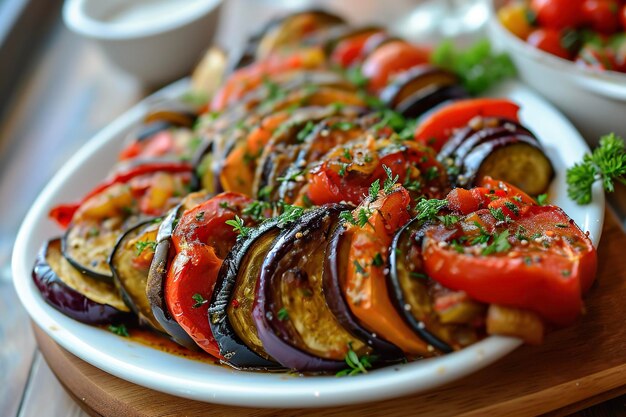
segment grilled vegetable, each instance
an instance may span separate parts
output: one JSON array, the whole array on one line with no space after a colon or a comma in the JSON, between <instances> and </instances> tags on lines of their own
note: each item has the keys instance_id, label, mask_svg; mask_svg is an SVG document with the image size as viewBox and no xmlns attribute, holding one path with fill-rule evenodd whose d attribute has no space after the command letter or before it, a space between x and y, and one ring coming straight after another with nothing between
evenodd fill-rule
<instances>
[{"instance_id":1,"label":"grilled vegetable","mask_svg":"<svg viewBox=\"0 0 626 417\"><path fill-rule=\"evenodd\" d=\"M369 353L370 350L365 343L344 329L326 305L323 290L323 266L329 234L337 223L339 214L344 206L335 205L319 208L302 216L289 230L278 238L262 265L253 312L253 317L257 327L259 337L266 351L281 364L286 367L305 371L338 370L344 367L344 358L350 349L360 354Z\"/></svg>"},{"instance_id":2,"label":"grilled vegetable","mask_svg":"<svg viewBox=\"0 0 626 417\"><path fill-rule=\"evenodd\" d=\"M394 109L399 113L408 118L417 118L423 115L429 111L444 103L460 100L468 98L468 94L464 88L458 85L451 85L442 87L430 88L417 92L409 96L398 104Z\"/></svg>"},{"instance_id":3,"label":"grilled vegetable","mask_svg":"<svg viewBox=\"0 0 626 417\"><path fill-rule=\"evenodd\" d=\"M130 229L120 237L110 257L109 262L115 283L125 303L138 317L140 323L162 333L166 333L154 316L146 294L146 288L149 270L156 248L156 239L160 221L148 220Z\"/></svg>"},{"instance_id":4,"label":"grilled vegetable","mask_svg":"<svg viewBox=\"0 0 626 417\"><path fill-rule=\"evenodd\" d=\"M43 246L37 257L33 271L33 280L46 302L59 311L76 320L89 324L100 324L115 323L131 319L130 311L123 301L114 285L99 281L77 270L62 256L60 239L52 239Z\"/></svg>"},{"instance_id":5,"label":"grilled vegetable","mask_svg":"<svg viewBox=\"0 0 626 417\"><path fill-rule=\"evenodd\" d=\"M368 89L374 92L378 92L382 90L394 76L404 71L429 62L429 51L424 48L419 47L400 40L390 41L379 46L367 56L362 65L362 73L368 80Z\"/></svg>"},{"instance_id":6,"label":"grilled vegetable","mask_svg":"<svg viewBox=\"0 0 626 417\"><path fill-rule=\"evenodd\" d=\"M260 369L275 368L280 366L266 352L259 338L252 314L256 286L262 264L280 231L277 225L278 221L270 221L251 232L249 237L239 242L229 253L225 259L220 270L209 309L209 321L212 332L219 345L221 354L229 365L246 369L251 368Z\"/></svg>"},{"instance_id":7,"label":"grilled vegetable","mask_svg":"<svg viewBox=\"0 0 626 417\"><path fill-rule=\"evenodd\" d=\"M307 36L324 29L343 24L344 20L339 16L320 10L313 10L311 11L299 12L283 18L268 28L260 41L256 51L256 59L262 59L277 51L278 49L296 45L302 43L303 39Z\"/></svg>"},{"instance_id":8,"label":"grilled vegetable","mask_svg":"<svg viewBox=\"0 0 626 417\"><path fill-rule=\"evenodd\" d=\"M557 325L571 324L582 311L582 296L589 288L595 275L597 260L595 251L589 239L560 208L552 206L535 206L493 194L494 198L488 205L489 210L483 209L462 217L452 226L439 225L426 231L423 246L424 272L445 287L466 292L471 298L482 302L509 306L535 312L544 320ZM466 271L471 271L473 279L467 280Z\"/></svg>"},{"instance_id":9,"label":"grilled vegetable","mask_svg":"<svg viewBox=\"0 0 626 417\"><path fill-rule=\"evenodd\" d=\"M525 136L511 136L495 139L477 146L465 157L460 177L468 180L464 183L459 180L459 185L468 186L475 184L477 179L488 176L510 183L520 188L527 193L533 195L538 195L546 191L554 175L551 163L537 142Z\"/></svg>"},{"instance_id":10,"label":"grilled vegetable","mask_svg":"<svg viewBox=\"0 0 626 417\"><path fill-rule=\"evenodd\" d=\"M160 224L156 239L156 247L152 262L151 262L146 285L146 294L154 317L172 340L181 345L194 350L198 349L194 341L178 324L167 307L165 299L165 282L173 254L171 238L174 229L179 220L180 215L186 210L207 199L206 193L199 192L188 195L181 204L169 211Z\"/></svg>"},{"instance_id":11,"label":"grilled vegetable","mask_svg":"<svg viewBox=\"0 0 626 417\"><path fill-rule=\"evenodd\" d=\"M382 338L362 325L350 309L346 301L345 296L348 265L348 258L351 242L345 237L346 233L342 224L335 228L328 244L323 276L324 281L323 288L325 299L328 306L342 326L361 340L366 341L367 344L382 361L393 361L403 359L404 355L400 349Z\"/></svg>"},{"instance_id":12,"label":"grilled vegetable","mask_svg":"<svg viewBox=\"0 0 626 417\"><path fill-rule=\"evenodd\" d=\"M254 224L241 218L243 209L252 202L248 197L234 193L222 193L184 212L172 233L172 244L174 255L169 266L164 287L164 295L167 308L171 315L178 323L203 350L215 357L220 358L219 347L213 336L209 323L208 314L209 303L222 261L234 245L238 235L245 237L246 227Z\"/></svg>"},{"instance_id":13,"label":"grilled vegetable","mask_svg":"<svg viewBox=\"0 0 626 417\"><path fill-rule=\"evenodd\" d=\"M123 232L137 223L143 217L161 215L179 201L180 196L188 192L188 187L191 177L188 164L181 165L176 163L154 163L137 166L116 176L95 189L76 208L72 215L72 223L62 240L62 248L64 255L73 266L95 278L112 283L112 274L108 263L108 259L119 237ZM171 168L174 172L168 172Z\"/></svg>"},{"instance_id":14,"label":"grilled vegetable","mask_svg":"<svg viewBox=\"0 0 626 417\"><path fill-rule=\"evenodd\" d=\"M450 105L448 105L430 114L423 120L418 125L415 132L415 140L433 147L436 151L440 150L452 134L454 129L460 128L465 126L474 118L478 116L485 117L500 117L518 122L518 116L519 106L507 99L481 98L479 99L472 99L462 100Z\"/></svg>"},{"instance_id":15,"label":"grilled vegetable","mask_svg":"<svg viewBox=\"0 0 626 417\"><path fill-rule=\"evenodd\" d=\"M385 270L393 235L410 219L411 214L408 210L410 199L409 192L397 185L378 193L375 201L365 200L353 213L353 220L347 226L346 237L350 246L346 265L347 269L345 285L343 289L345 299L351 311L366 328L402 349L410 357L432 356L434 349L413 332L396 310L391 301L385 275Z\"/></svg>"},{"instance_id":16,"label":"grilled vegetable","mask_svg":"<svg viewBox=\"0 0 626 417\"><path fill-rule=\"evenodd\" d=\"M452 351L476 342L480 337L480 330L471 324L479 319L485 314L485 307L478 303L467 300L455 303L456 310L462 309L464 313L458 314L453 322L444 323L445 317L442 310L440 315L437 308L437 298L441 300L451 292L443 288L425 274L423 269L421 249L426 228L419 219L413 219L395 235L389 253L390 272L387 277L391 295L397 310L403 317L417 335L437 349L445 353ZM460 315L464 319L459 323Z\"/></svg>"},{"instance_id":17,"label":"grilled vegetable","mask_svg":"<svg viewBox=\"0 0 626 417\"><path fill-rule=\"evenodd\" d=\"M454 74L428 64L422 64L409 69L401 73L393 79L393 81L382 90L379 96L382 101L391 108L397 108L398 105L410 97L422 94L427 90L432 91L441 88L458 84L458 79Z\"/></svg>"}]
</instances>

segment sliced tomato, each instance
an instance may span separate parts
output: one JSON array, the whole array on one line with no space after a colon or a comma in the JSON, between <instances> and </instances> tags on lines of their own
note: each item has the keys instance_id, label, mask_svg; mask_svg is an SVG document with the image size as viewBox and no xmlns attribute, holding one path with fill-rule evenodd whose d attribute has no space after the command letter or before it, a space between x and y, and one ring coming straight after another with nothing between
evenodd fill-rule
<instances>
[{"instance_id":1,"label":"sliced tomato","mask_svg":"<svg viewBox=\"0 0 626 417\"><path fill-rule=\"evenodd\" d=\"M519 308L537 313L545 320L557 325L569 325L583 312L582 294L588 290L594 280L597 263L596 252L589 239L560 208L553 206L524 205L525 210L519 217L499 222L490 210L481 210L464 217L457 224L446 227L442 225L432 227L426 232L423 255L425 271L431 277L446 287L465 292L472 298L482 302Z\"/></svg>"},{"instance_id":2,"label":"sliced tomato","mask_svg":"<svg viewBox=\"0 0 626 417\"><path fill-rule=\"evenodd\" d=\"M416 335L403 320L396 310L389 297L385 274L385 267L389 249L394 233L412 217L407 209L410 202L409 192L398 185L392 192L379 198L373 202L366 202L355 210L355 218L361 209L369 213L367 225L349 225L346 233L351 242L345 292L345 297L350 309L363 325L376 334L396 345L406 352L413 355L430 355L427 344Z\"/></svg>"},{"instance_id":3,"label":"sliced tomato","mask_svg":"<svg viewBox=\"0 0 626 417\"><path fill-rule=\"evenodd\" d=\"M171 131L166 130L157 133L151 137L138 141L134 141L120 152L119 159L124 160L140 157L146 157L146 158L162 156L174 150L175 145L172 133Z\"/></svg>"},{"instance_id":4,"label":"sliced tomato","mask_svg":"<svg viewBox=\"0 0 626 417\"><path fill-rule=\"evenodd\" d=\"M244 218L242 211L252 200L243 195L235 193L222 193L183 213L172 236L175 252L165 283L165 298L168 309L176 321L203 350L217 358L221 358L218 344L213 336L209 323L208 306L223 260L236 241L238 235L226 221L235 219L236 215ZM250 225L249 218L246 224Z\"/></svg>"},{"instance_id":5,"label":"sliced tomato","mask_svg":"<svg viewBox=\"0 0 626 417\"><path fill-rule=\"evenodd\" d=\"M410 189L412 197L442 198L448 190L447 176L444 168L436 159L431 150L417 143L411 141L398 145L389 140L380 139L376 141L367 141L350 146L337 148L325 156L323 161L309 172L307 176L308 185L307 194L310 201L316 205L331 203L348 202L359 204L367 193L370 186L376 179L382 185L389 176L386 168L390 169L392 177L398 176L398 181L404 184Z\"/></svg>"},{"instance_id":6,"label":"sliced tomato","mask_svg":"<svg viewBox=\"0 0 626 417\"><path fill-rule=\"evenodd\" d=\"M293 70L303 68L314 68L318 67L324 63L325 57L321 48L317 47L299 49L288 53L278 53L240 69L233 73L220 89L214 95L210 106L212 111L221 111L241 98L248 92L260 85L264 79L269 78Z\"/></svg>"},{"instance_id":7,"label":"sliced tomato","mask_svg":"<svg viewBox=\"0 0 626 417\"><path fill-rule=\"evenodd\" d=\"M144 164L114 175L95 187L77 203L63 204L53 207L49 213L49 217L63 228L67 227L80 207L91 198L101 193L108 188L116 184L120 184L127 183L134 178L144 175L161 171L170 173L183 172L191 172L193 168L190 164L182 162L180 163L156 163Z\"/></svg>"},{"instance_id":8,"label":"sliced tomato","mask_svg":"<svg viewBox=\"0 0 626 417\"><path fill-rule=\"evenodd\" d=\"M439 151L452 134L453 130L464 126L472 119L477 116L486 117L500 117L509 119L518 122L518 116L519 106L515 103L506 99L488 98L473 99L461 100L437 110L426 117L417 126L414 137L417 141L432 147L437 151Z\"/></svg>"},{"instance_id":9,"label":"sliced tomato","mask_svg":"<svg viewBox=\"0 0 626 417\"><path fill-rule=\"evenodd\" d=\"M368 32L353 36L339 41L332 51L330 58L331 63L337 64L343 68L348 68L359 59L367 42L373 35L381 33L380 31L374 31L372 32Z\"/></svg>"},{"instance_id":10,"label":"sliced tomato","mask_svg":"<svg viewBox=\"0 0 626 417\"><path fill-rule=\"evenodd\" d=\"M252 195L252 187L256 166L256 162L263 150L270 140L275 130L286 120L290 117L289 112L279 112L266 116L259 125L252 129L245 142L239 144L230 152L225 160L220 173L220 181L224 190L238 192L248 195Z\"/></svg>"},{"instance_id":11,"label":"sliced tomato","mask_svg":"<svg viewBox=\"0 0 626 417\"><path fill-rule=\"evenodd\" d=\"M373 92L377 92L387 85L393 76L403 71L429 62L431 51L425 48L416 46L404 41L394 41L383 44L372 52L364 61L361 69L362 73L368 80L368 88Z\"/></svg>"}]
</instances>

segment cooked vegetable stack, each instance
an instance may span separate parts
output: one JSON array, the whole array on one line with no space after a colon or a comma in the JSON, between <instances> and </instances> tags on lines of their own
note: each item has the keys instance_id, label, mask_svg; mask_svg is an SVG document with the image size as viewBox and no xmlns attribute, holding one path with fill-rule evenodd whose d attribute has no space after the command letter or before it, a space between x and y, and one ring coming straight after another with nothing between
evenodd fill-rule
<instances>
[{"instance_id":1,"label":"cooked vegetable stack","mask_svg":"<svg viewBox=\"0 0 626 417\"><path fill-rule=\"evenodd\" d=\"M382 28L351 28L339 17L323 12L302 12L273 22L239 53L227 58L213 49L194 82L207 89L188 103L160 104L129 139L110 175L76 204L57 206L49 215L67 230L63 238L46 242L32 274L46 302L72 317L89 324L141 325L190 348L200 348L224 363L240 369L288 369L354 375L385 364L452 352L491 334L515 335L530 343L541 343L546 326L570 325L582 311L582 296L594 280L597 255L587 236L556 206L542 206L529 196L545 192L554 172L537 139L518 119L519 106L505 99L469 99L455 74L429 65L429 51L388 35ZM214 92L215 80L201 84L208 74L225 75L224 83ZM209 94L212 100L198 106L197 97Z\"/></svg>"}]
</instances>

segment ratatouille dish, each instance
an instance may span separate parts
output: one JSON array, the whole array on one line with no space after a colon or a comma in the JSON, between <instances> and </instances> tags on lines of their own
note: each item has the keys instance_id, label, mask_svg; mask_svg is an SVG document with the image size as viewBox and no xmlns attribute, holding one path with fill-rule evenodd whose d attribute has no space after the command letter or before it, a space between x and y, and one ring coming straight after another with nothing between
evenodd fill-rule
<instances>
[{"instance_id":1,"label":"ratatouille dish","mask_svg":"<svg viewBox=\"0 0 626 417\"><path fill-rule=\"evenodd\" d=\"M596 251L587 236L561 208L546 203L544 194L554 175L552 165L536 136L518 118L519 105L507 99L471 97L455 73L430 64L430 50L389 35L382 27L350 27L338 15L308 10L273 21L238 54L225 56L213 49L210 63L224 73L223 83L196 106L180 101L153 110L128 140L110 174L78 202L56 206L49 214L66 232L43 245L32 272L35 283L48 303L79 322L106 326L124 336L127 326L143 326L186 347L202 350L223 363L241 369L277 369L354 374L391 363L430 357L458 350L491 335L510 335L538 345L548 329L571 325L583 311L582 297L595 279ZM193 80L207 76L202 65Z\"/></svg>"}]
</instances>

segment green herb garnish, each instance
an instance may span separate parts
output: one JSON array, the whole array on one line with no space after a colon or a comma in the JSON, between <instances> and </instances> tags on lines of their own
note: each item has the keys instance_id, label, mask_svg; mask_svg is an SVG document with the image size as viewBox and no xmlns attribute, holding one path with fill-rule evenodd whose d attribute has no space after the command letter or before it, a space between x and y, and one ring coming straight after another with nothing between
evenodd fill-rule
<instances>
[{"instance_id":1,"label":"green herb garnish","mask_svg":"<svg viewBox=\"0 0 626 417\"><path fill-rule=\"evenodd\" d=\"M226 224L233 227L233 231L237 232L240 237L247 237L249 233L250 228L244 226L244 220L239 217L240 216L235 215L235 218L230 220L225 221L225 225Z\"/></svg>"},{"instance_id":2,"label":"green herb garnish","mask_svg":"<svg viewBox=\"0 0 626 417\"><path fill-rule=\"evenodd\" d=\"M108 326L108 330L115 334L119 336L125 337L129 337L129 334L125 324L114 325L112 324Z\"/></svg>"},{"instance_id":3,"label":"green herb garnish","mask_svg":"<svg viewBox=\"0 0 626 417\"><path fill-rule=\"evenodd\" d=\"M598 180L602 181L603 188L607 192L614 192L614 182L617 181L626 185L626 152L624 140L612 132L611 134L604 136L600 139L599 147L594 150L592 154L587 154L583 157L583 161L575 165L567 170L566 179L568 186L568 193L569 197L581 205L590 203L592 199L592 185Z\"/></svg>"}]
</instances>

